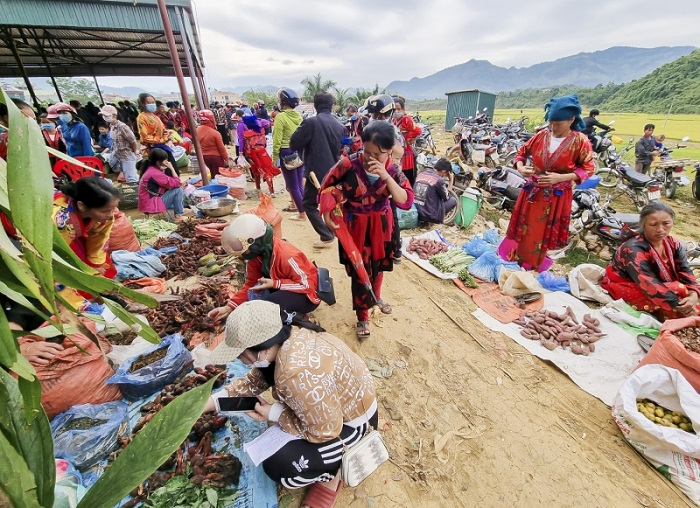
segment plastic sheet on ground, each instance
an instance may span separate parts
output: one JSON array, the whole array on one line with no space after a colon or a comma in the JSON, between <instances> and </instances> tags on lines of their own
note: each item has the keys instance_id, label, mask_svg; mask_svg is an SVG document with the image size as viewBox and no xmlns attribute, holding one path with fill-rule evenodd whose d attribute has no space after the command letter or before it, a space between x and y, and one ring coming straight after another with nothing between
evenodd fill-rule
<instances>
[{"instance_id":1,"label":"plastic sheet on ground","mask_svg":"<svg viewBox=\"0 0 700 508\"><path fill-rule=\"evenodd\" d=\"M448 273L444 273L431 264L430 264L428 260L421 259L417 254L408 252L407 249L411 238L416 238L421 239L425 238L436 241L442 242L451 247L454 246L445 239L439 230L435 230L411 237L402 237L402 246L401 251L404 257L409 259L428 272L442 279L453 279L457 278L457 274Z\"/></svg>"},{"instance_id":2,"label":"plastic sheet on ground","mask_svg":"<svg viewBox=\"0 0 700 508\"><path fill-rule=\"evenodd\" d=\"M262 466L255 467L249 457L243 450L243 443L254 440L268 428L268 423L257 422L247 416L243 415L238 417L232 417L227 425L213 434L212 448L223 453L231 453L241 460L242 467L238 489L238 496L234 502L229 508L277 508L277 489L275 484L264 472ZM141 416L140 410L143 405L153 400L156 395L138 400L129 407L129 419L132 429ZM244 375L249 369L241 362L237 360L227 365L229 380ZM83 482L90 486L104 471L107 461L102 461L95 474L88 478ZM129 495L116 506L118 507L128 501Z\"/></svg>"},{"instance_id":3,"label":"plastic sheet on ground","mask_svg":"<svg viewBox=\"0 0 700 508\"><path fill-rule=\"evenodd\" d=\"M584 390L610 406L625 381L637 366L644 354L637 342L636 337L626 332L596 310L590 309L582 302L568 294L561 292L554 292L543 295L544 303L543 308L560 313L569 305L580 320L586 312L599 319L601 331L607 334L595 344L597 349L588 356L576 355L569 350L565 350L560 347L552 351L548 350L537 341L524 338L520 334L521 327L513 323L503 324L479 308L472 314L489 329L502 332L539 358L550 361L570 377L572 381Z\"/></svg>"}]
</instances>

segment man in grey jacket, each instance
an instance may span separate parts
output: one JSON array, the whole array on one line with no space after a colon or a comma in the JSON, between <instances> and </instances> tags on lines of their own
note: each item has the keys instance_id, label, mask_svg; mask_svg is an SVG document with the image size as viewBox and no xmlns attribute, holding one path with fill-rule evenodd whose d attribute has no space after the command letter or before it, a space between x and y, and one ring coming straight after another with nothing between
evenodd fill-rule
<instances>
[{"instance_id":1,"label":"man in grey jacket","mask_svg":"<svg viewBox=\"0 0 700 508\"><path fill-rule=\"evenodd\" d=\"M654 156L658 155L658 151L656 148L655 140L653 136L655 125L653 124L647 124L644 128L644 135L637 141L635 148L635 170L644 174L648 173Z\"/></svg>"},{"instance_id":2,"label":"man in grey jacket","mask_svg":"<svg viewBox=\"0 0 700 508\"><path fill-rule=\"evenodd\" d=\"M334 235L318 212L318 191L312 179L309 175L313 172L318 182L322 182L328 172L339 160L344 132L344 126L330 113L335 101L333 96L326 92L320 92L314 95L314 107L317 114L304 120L292 135L290 139L290 148L299 152L302 157L304 164L306 181L303 194L302 204L305 212L314 229L320 235L320 240L314 243L314 247L321 248L330 246L334 239Z\"/></svg>"}]
</instances>

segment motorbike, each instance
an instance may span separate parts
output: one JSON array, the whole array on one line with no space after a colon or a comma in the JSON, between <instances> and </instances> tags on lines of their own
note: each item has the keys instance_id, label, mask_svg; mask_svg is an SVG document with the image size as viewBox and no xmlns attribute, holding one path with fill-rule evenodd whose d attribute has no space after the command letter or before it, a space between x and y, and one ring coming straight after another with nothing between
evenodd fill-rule
<instances>
[{"instance_id":1,"label":"motorbike","mask_svg":"<svg viewBox=\"0 0 700 508\"><path fill-rule=\"evenodd\" d=\"M666 198L670 199L674 197L682 179L685 165L688 160L678 160L673 158L671 154L674 150L673 148L665 147L660 150L660 161L652 165L652 169L650 175L656 179L662 184ZM684 148L688 146L679 142L675 148ZM690 138L686 136L681 140L683 143L687 142Z\"/></svg>"},{"instance_id":2,"label":"motorbike","mask_svg":"<svg viewBox=\"0 0 700 508\"><path fill-rule=\"evenodd\" d=\"M575 189L573 195L571 222L569 228L569 238L565 247L549 254L551 258L561 257L576 246L588 233L592 233L601 239L613 252L624 242L635 235L639 224L639 214L618 213L610 204L612 198L608 195L601 203L601 196L595 187L597 183L594 176Z\"/></svg>"},{"instance_id":3,"label":"motorbike","mask_svg":"<svg viewBox=\"0 0 700 508\"><path fill-rule=\"evenodd\" d=\"M435 155L437 151L435 143L429 126L425 123L417 122L416 125L418 125L422 130L421 134L417 137L415 141L414 148L418 153L430 153L431 155Z\"/></svg>"},{"instance_id":4,"label":"motorbike","mask_svg":"<svg viewBox=\"0 0 700 508\"><path fill-rule=\"evenodd\" d=\"M600 185L605 188L617 190L618 194L623 194L630 198L630 199L639 212L647 204L651 201L660 200L662 183L650 176L638 172L622 160L622 155L627 149L627 148L621 153L617 153L614 149L608 150L607 166L599 169L594 173L601 178ZM630 137L630 146L633 141Z\"/></svg>"},{"instance_id":5,"label":"motorbike","mask_svg":"<svg viewBox=\"0 0 700 508\"><path fill-rule=\"evenodd\" d=\"M596 167L602 167L609 156L609 150L614 149L611 137L611 132L615 130L612 126L616 123L613 119L609 124L609 129L598 131L594 130L589 136L594 153Z\"/></svg>"},{"instance_id":6,"label":"motorbike","mask_svg":"<svg viewBox=\"0 0 700 508\"><path fill-rule=\"evenodd\" d=\"M698 201L700 201L700 163L696 163L694 166L695 177L693 178L692 185L692 194L694 198Z\"/></svg>"},{"instance_id":7,"label":"motorbike","mask_svg":"<svg viewBox=\"0 0 700 508\"><path fill-rule=\"evenodd\" d=\"M491 168L483 167L478 170L476 178L476 187L485 192L484 197L484 202L495 208L505 210L512 210L527 179L515 169L501 166L503 167Z\"/></svg>"}]
</instances>

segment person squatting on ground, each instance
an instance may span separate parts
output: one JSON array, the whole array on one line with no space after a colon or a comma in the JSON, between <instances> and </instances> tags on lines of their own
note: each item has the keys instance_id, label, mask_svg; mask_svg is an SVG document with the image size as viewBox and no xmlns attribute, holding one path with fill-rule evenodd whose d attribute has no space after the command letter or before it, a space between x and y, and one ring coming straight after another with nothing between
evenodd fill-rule
<instances>
[{"instance_id":1,"label":"person squatting on ground","mask_svg":"<svg viewBox=\"0 0 700 508\"><path fill-rule=\"evenodd\" d=\"M595 169L591 145L586 136L579 131L585 124L580 116L581 108L576 95L569 95L559 98L553 98L545 106L545 120L549 122L549 127L538 132L519 149L514 161L519 172L528 179L515 204L502 247L502 255L509 260L516 260L524 269L545 271L553 262L547 255L547 250L564 248L568 239L572 199L572 182L580 183L592 176ZM530 157L534 166L525 165Z\"/></svg>"},{"instance_id":2,"label":"person squatting on ground","mask_svg":"<svg viewBox=\"0 0 700 508\"><path fill-rule=\"evenodd\" d=\"M346 271L351 278L352 304L357 316L356 331L358 338L369 338L369 310L377 303L384 314L391 314L391 307L380 299L384 272L393 270L393 254L395 249L394 224L390 198L402 209L410 209L414 196L409 182L390 157L396 140L394 126L388 122L372 122L363 131L362 138L364 146L363 151L348 158L344 157L329 171L321 186L321 211L328 227L335 231L340 227L332 220L331 213L339 204L343 214L342 218L360 254L377 301L373 299L371 292L359 278L350 258L339 241L340 262L345 265Z\"/></svg>"},{"instance_id":3,"label":"person squatting on ground","mask_svg":"<svg viewBox=\"0 0 700 508\"><path fill-rule=\"evenodd\" d=\"M216 121L212 112L208 110L201 110L199 113L200 124L196 130L205 164L209 170L212 179L219 175L219 168L228 168L229 164L229 156L220 133L216 127Z\"/></svg>"},{"instance_id":4,"label":"person squatting on ground","mask_svg":"<svg viewBox=\"0 0 700 508\"><path fill-rule=\"evenodd\" d=\"M651 313L661 320L697 316L700 310L698 303L700 288L687 259L685 249L681 243L670 235L675 214L669 206L656 200L646 205L640 213L638 234L621 245L616 252L611 264L607 266L605 275L600 284L615 299L622 299L638 310Z\"/></svg>"},{"instance_id":5,"label":"person squatting on ground","mask_svg":"<svg viewBox=\"0 0 700 508\"><path fill-rule=\"evenodd\" d=\"M294 204L294 208L298 214L291 219L302 221L306 219L302 202L302 195L304 172L304 167L290 168L284 162L284 158L291 155L295 152L290 147L290 139L302 122L302 116L294 109L299 103L299 96L295 91L289 88L281 88L277 94L280 107L280 111L275 117L275 122L272 137L272 161L279 161L287 189ZM291 211L292 207L284 210Z\"/></svg>"},{"instance_id":6,"label":"person squatting on ground","mask_svg":"<svg viewBox=\"0 0 700 508\"><path fill-rule=\"evenodd\" d=\"M339 472L344 450L358 443L370 426L376 428L378 421L376 392L371 374L363 360L338 338L325 332L320 333L283 324L280 320L278 305L260 300L243 303L227 319L225 341L212 352L212 363L223 364L238 358L252 369L245 375L211 396L204 411L215 411L215 398L230 396L258 396L259 402L249 416L260 422L270 421L275 425L259 438L260 444L267 447L262 467L271 479L289 489L309 487L301 507L329 507L333 505L342 486ZM281 440L282 446L267 438L280 430L292 440ZM269 404L260 395L269 389L273 392L274 404Z\"/></svg>"},{"instance_id":7,"label":"person squatting on ground","mask_svg":"<svg viewBox=\"0 0 700 508\"><path fill-rule=\"evenodd\" d=\"M321 182L340 157L344 129L341 123L330 113L335 100L331 94L326 92L320 92L314 95L314 107L317 114L304 120L291 137L290 148L302 154L304 162L303 170L306 181L304 188L302 201L303 209L310 222L320 239L314 243L314 247L321 248L330 246L334 239L333 233L324 222L318 211L318 190L310 174L314 173L317 182Z\"/></svg>"},{"instance_id":8,"label":"person squatting on ground","mask_svg":"<svg viewBox=\"0 0 700 508\"><path fill-rule=\"evenodd\" d=\"M165 151L155 147L150 153L148 160L144 165L139 183L138 200L138 210L146 214L167 213L168 210L173 210L175 220L179 220L184 217L184 192L181 181L176 175Z\"/></svg>"},{"instance_id":9,"label":"person squatting on ground","mask_svg":"<svg viewBox=\"0 0 700 508\"><path fill-rule=\"evenodd\" d=\"M284 240L274 237L271 226L258 216L251 214L244 214L231 222L222 232L222 245L227 252L235 254L246 261L246 282L225 306L212 310L208 315L217 320L223 319L241 304L252 298L266 300L279 305L284 323L300 322L304 316L319 307L320 300L317 294L318 284L317 268L299 249Z\"/></svg>"},{"instance_id":10,"label":"person squatting on ground","mask_svg":"<svg viewBox=\"0 0 700 508\"><path fill-rule=\"evenodd\" d=\"M429 223L440 224L444 221L445 214L453 209L457 204L455 197L451 196L448 191L449 187L449 176L452 171L451 162L445 158L441 158L435 163L433 168L427 168L419 174L413 187L415 195L415 203L420 221Z\"/></svg>"},{"instance_id":11,"label":"person squatting on ground","mask_svg":"<svg viewBox=\"0 0 700 508\"><path fill-rule=\"evenodd\" d=\"M265 120L259 119L254 115L246 115L241 119L247 129L243 132L243 148L244 154L251 167L251 172L255 182L256 189L260 192L261 184L261 179L266 182L270 196L275 197L274 187L273 178L280 174L280 169L275 166L267 150L267 141L264 129L270 125L269 121Z\"/></svg>"}]
</instances>

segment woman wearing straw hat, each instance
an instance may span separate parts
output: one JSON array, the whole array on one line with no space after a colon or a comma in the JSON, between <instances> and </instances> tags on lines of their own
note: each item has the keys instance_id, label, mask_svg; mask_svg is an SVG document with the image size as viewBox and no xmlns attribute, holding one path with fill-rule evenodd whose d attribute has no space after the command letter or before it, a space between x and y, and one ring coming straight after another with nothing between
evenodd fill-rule
<instances>
[{"instance_id":1,"label":"woman wearing straw hat","mask_svg":"<svg viewBox=\"0 0 700 508\"><path fill-rule=\"evenodd\" d=\"M219 397L258 396L259 401L249 416L260 422L268 421L277 423L245 448L257 464L261 463L268 477L290 489L310 487L301 505L313 508L331 508L342 485L338 472L345 447L351 447L360 440L369 426L376 428L378 420L377 403L372 376L363 360L339 339L332 335L285 325L280 321L279 306L270 302L256 300L241 304L227 319L225 341L212 352L212 363L223 364L238 358L252 369L212 396L205 410L215 410L214 399ZM260 395L270 388L276 402L269 404Z\"/></svg>"}]
</instances>

